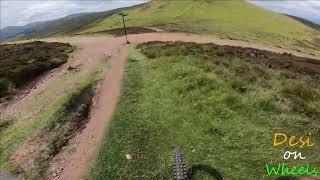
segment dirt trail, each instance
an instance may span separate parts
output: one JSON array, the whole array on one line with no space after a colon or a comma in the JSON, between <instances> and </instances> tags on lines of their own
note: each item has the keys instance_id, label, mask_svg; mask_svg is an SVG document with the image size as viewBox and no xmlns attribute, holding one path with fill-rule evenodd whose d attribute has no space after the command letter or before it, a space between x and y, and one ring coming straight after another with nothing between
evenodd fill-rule
<instances>
[{"instance_id":1,"label":"dirt trail","mask_svg":"<svg viewBox=\"0 0 320 180\"><path fill-rule=\"evenodd\" d=\"M67 149L73 148L76 151L71 153L62 152L54 158L49 171L48 179L75 180L81 179L88 174L93 159L98 150L106 127L111 117L112 113L115 108L120 91L121 80L122 76L122 71L127 54L126 48L122 48L125 42L124 37L96 36L75 36L77 37L55 38L42 39L44 41L67 42L80 47L71 60L65 65L57 69L41 79L41 84L20 99L11 100L6 106L0 105L0 115L7 116L18 113L24 109L28 101L30 101L47 88L50 83L59 76L64 73L69 65L81 65L80 72L89 70L98 60L107 55L113 55L113 60L111 69L106 73L105 78L102 84L99 88L91 113L90 118L85 128L74 137ZM148 33L144 34L129 35L129 41L132 43L140 43L152 41L180 41L202 43L214 43L218 45L224 45L248 47L280 53L290 53L297 56L312 58L320 60L320 58L307 55L298 52L267 46L232 40L226 40L216 39L204 36L182 34L180 33ZM38 106L43 107L56 95L53 95L45 100ZM57 92L63 93L67 91L66 85L62 85L57 89L63 89Z\"/></svg>"},{"instance_id":2,"label":"dirt trail","mask_svg":"<svg viewBox=\"0 0 320 180\"><path fill-rule=\"evenodd\" d=\"M296 56L316 59L320 60L320 57L309 55L292 50L289 50L261 44L251 43L237 40L219 39L208 36L184 34L182 33L146 33L148 34L143 34L129 35L128 38L130 42L137 43L141 43L151 41L174 41L193 42L202 44L205 43L213 43L219 45L224 45L235 46L252 48L256 49L269 51L279 53L291 53L291 54Z\"/></svg>"},{"instance_id":3,"label":"dirt trail","mask_svg":"<svg viewBox=\"0 0 320 180\"><path fill-rule=\"evenodd\" d=\"M73 144L69 147L74 147L76 152L68 155L62 153L56 157L51 166L51 171L53 171L53 175L49 179L63 179L74 180L83 178L87 173L89 169L88 162L93 159L93 154L96 154L101 140L104 133L105 127L107 123L111 118L112 113L115 107L117 102L117 98L120 93L120 84L122 77L122 71L127 54L128 54L126 48L121 49L119 54L115 56L112 65L112 69L106 73L105 78L96 97L96 101L92 109L90 117L90 121L87 125L85 129L73 139Z\"/></svg>"}]
</instances>

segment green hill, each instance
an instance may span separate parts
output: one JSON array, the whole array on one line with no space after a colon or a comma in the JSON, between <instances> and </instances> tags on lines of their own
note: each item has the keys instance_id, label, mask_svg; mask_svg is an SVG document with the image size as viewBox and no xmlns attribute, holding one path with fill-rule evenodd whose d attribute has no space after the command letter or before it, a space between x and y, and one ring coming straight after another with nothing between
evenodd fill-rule
<instances>
[{"instance_id":1,"label":"green hill","mask_svg":"<svg viewBox=\"0 0 320 180\"><path fill-rule=\"evenodd\" d=\"M320 25L311 21L295 16L286 14L283 14L290 17L310 27L315 29L320 30Z\"/></svg>"},{"instance_id":2,"label":"green hill","mask_svg":"<svg viewBox=\"0 0 320 180\"><path fill-rule=\"evenodd\" d=\"M244 1L186 1L154 1L132 8L124 9L129 15L127 18L127 25L130 27L153 27L169 31L179 31L192 33L207 34L224 38L242 40L267 44L293 49L304 52L320 55L316 50L320 47L316 44L320 35L320 31L310 27L290 17L267 10L256 6L248 2ZM122 27L122 22L119 17L115 14L100 21L90 25L90 28L85 28L77 33L83 34L99 32ZM303 40L303 45L300 44Z\"/></svg>"}]
</instances>

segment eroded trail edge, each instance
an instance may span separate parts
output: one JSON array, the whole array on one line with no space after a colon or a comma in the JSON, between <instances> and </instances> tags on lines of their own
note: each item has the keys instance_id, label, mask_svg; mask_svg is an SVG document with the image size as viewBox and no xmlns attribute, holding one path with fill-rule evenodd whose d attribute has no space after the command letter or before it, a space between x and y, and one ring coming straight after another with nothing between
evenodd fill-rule
<instances>
[{"instance_id":1,"label":"eroded trail edge","mask_svg":"<svg viewBox=\"0 0 320 180\"><path fill-rule=\"evenodd\" d=\"M119 53L114 56L111 69L107 72L101 86L99 87L92 110L90 113L90 118L87 124L85 129L74 138L69 148L72 148L76 151L71 154L63 152L55 157L49 170L50 174L48 179L62 179L75 180L84 178L90 170L88 163L92 161L99 148L100 144L102 138L107 124L111 118L113 112L116 106L118 97L120 93L121 80L123 75L123 67L128 54L127 47L121 48Z\"/></svg>"}]
</instances>

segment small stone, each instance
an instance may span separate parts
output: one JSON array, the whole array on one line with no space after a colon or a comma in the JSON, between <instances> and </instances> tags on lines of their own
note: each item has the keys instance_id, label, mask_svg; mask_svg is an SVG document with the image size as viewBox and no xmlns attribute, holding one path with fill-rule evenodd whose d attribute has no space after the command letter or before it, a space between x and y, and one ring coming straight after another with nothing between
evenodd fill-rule
<instances>
[{"instance_id":1,"label":"small stone","mask_svg":"<svg viewBox=\"0 0 320 180\"><path fill-rule=\"evenodd\" d=\"M131 160L132 158L130 154L127 154L125 155L128 160Z\"/></svg>"},{"instance_id":2,"label":"small stone","mask_svg":"<svg viewBox=\"0 0 320 180\"><path fill-rule=\"evenodd\" d=\"M73 66L68 66L67 70L70 70L68 71L75 69Z\"/></svg>"},{"instance_id":3,"label":"small stone","mask_svg":"<svg viewBox=\"0 0 320 180\"><path fill-rule=\"evenodd\" d=\"M249 53L250 57L256 57L255 53Z\"/></svg>"},{"instance_id":4,"label":"small stone","mask_svg":"<svg viewBox=\"0 0 320 180\"><path fill-rule=\"evenodd\" d=\"M240 86L239 89L239 91L244 92L246 92L247 88L247 86Z\"/></svg>"},{"instance_id":5,"label":"small stone","mask_svg":"<svg viewBox=\"0 0 320 180\"><path fill-rule=\"evenodd\" d=\"M197 150L193 149L192 152L195 152Z\"/></svg>"}]
</instances>

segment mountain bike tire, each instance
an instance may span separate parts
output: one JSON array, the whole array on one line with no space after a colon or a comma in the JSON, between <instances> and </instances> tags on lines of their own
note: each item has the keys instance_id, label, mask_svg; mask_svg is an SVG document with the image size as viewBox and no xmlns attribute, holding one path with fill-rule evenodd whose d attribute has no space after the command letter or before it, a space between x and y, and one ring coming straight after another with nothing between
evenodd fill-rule
<instances>
[{"instance_id":1,"label":"mountain bike tire","mask_svg":"<svg viewBox=\"0 0 320 180\"><path fill-rule=\"evenodd\" d=\"M182 151L179 149L177 149L174 154L173 157L174 174L174 176L175 180L190 180L190 179L187 175L187 168Z\"/></svg>"}]
</instances>

